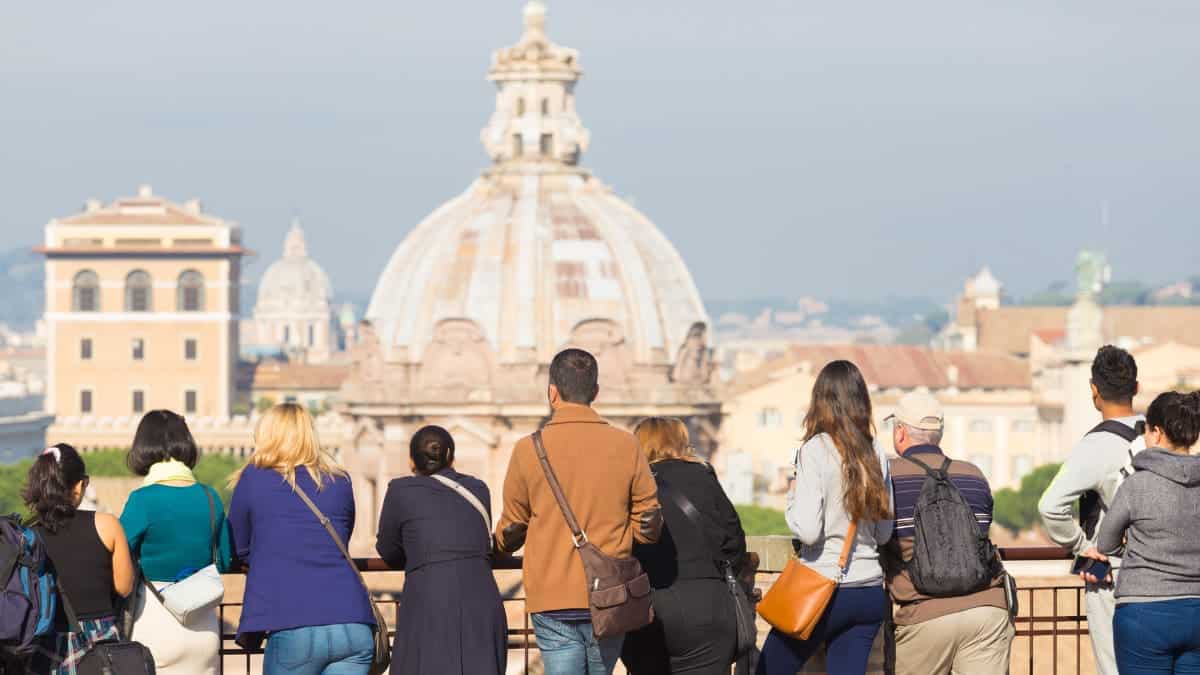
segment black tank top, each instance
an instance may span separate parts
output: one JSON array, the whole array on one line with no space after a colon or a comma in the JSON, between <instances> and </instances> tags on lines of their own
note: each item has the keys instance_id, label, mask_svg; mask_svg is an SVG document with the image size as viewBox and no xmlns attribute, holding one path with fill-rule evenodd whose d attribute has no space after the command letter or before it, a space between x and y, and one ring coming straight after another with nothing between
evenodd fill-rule
<instances>
[{"instance_id":1,"label":"black tank top","mask_svg":"<svg viewBox=\"0 0 1200 675\"><path fill-rule=\"evenodd\" d=\"M101 540L95 526L95 512L79 510L54 533L39 528L49 558L53 562L60 588L69 596L72 607L80 619L95 618L114 614L114 595L112 555Z\"/></svg>"}]
</instances>

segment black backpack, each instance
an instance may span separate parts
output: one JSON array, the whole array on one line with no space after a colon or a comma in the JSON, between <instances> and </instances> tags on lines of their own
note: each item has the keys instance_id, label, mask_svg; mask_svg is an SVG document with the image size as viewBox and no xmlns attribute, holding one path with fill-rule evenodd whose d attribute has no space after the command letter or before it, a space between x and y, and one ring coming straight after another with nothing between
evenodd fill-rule
<instances>
[{"instance_id":1,"label":"black backpack","mask_svg":"<svg viewBox=\"0 0 1200 675\"><path fill-rule=\"evenodd\" d=\"M1117 436L1130 444L1129 459L1125 466L1120 469L1118 475L1106 478L1111 488L1110 499L1115 493L1116 487L1133 471L1132 462L1135 451L1132 444L1145 433L1145 423L1140 421L1132 428L1117 420L1111 419L1104 421L1089 431L1087 435L1094 433L1109 433ZM1080 496L1078 512L1080 527L1089 541L1095 538L1099 522L1108 509L1104 497L1099 490L1094 489L1086 491ZM1143 442L1139 447L1139 451L1145 447Z\"/></svg>"},{"instance_id":2,"label":"black backpack","mask_svg":"<svg viewBox=\"0 0 1200 675\"><path fill-rule=\"evenodd\" d=\"M984 589L999 572L996 549L979 527L974 510L949 478L950 459L946 458L939 469L934 469L914 457L904 457L922 468L927 475L915 506L913 557L905 566L917 591L930 597L952 597L965 595Z\"/></svg>"}]
</instances>

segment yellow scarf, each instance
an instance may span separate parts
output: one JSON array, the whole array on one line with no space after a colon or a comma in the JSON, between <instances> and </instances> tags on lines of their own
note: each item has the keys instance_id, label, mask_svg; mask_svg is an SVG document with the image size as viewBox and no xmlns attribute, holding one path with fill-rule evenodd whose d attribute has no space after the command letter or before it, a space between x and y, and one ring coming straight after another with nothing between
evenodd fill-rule
<instances>
[{"instance_id":1,"label":"yellow scarf","mask_svg":"<svg viewBox=\"0 0 1200 675\"><path fill-rule=\"evenodd\" d=\"M142 484L143 486L180 481L196 482L193 472L187 465L177 460L171 459L153 464L150 468Z\"/></svg>"}]
</instances>

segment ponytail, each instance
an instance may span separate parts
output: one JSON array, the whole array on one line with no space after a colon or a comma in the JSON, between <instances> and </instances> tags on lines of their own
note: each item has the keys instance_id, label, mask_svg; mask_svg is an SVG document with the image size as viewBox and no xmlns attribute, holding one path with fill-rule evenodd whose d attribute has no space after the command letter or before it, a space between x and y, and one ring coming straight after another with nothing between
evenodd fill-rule
<instances>
[{"instance_id":1,"label":"ponytail","mask_svg":"<svg viewBox=\"0 0 1200 675\"><path fill-rule=\"evenodd\" d=\"M36 458L28 473L26 481L20 496L43 528L50 532L55 532L65 523L72 518L77 509L73 488L86 478L86 469L83 459L73 447L63 442L48 448Z\"/></svg>"}]
</instances>

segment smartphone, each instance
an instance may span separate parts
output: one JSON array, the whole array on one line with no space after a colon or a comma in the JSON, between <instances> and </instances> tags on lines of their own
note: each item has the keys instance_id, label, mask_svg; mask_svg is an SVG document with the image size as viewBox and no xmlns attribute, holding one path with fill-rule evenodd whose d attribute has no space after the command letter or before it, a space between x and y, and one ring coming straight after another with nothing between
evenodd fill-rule
<instances>
[{"instance_id":1,"label":"smartphone","mask_svg":"<svg viewBox=\"0 0 1200 675\"><path fill-rule=\"evenodd\" d=\"M1092 575L1101 581L1104 581L1111 571L1111 566L1109 562L1096 560L1092 558L1080 556L1076 558L1072 567L1072 574L1076 575L1082 572L1086 572Z\"/></svg>"}]
</instances>

